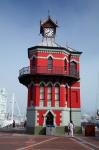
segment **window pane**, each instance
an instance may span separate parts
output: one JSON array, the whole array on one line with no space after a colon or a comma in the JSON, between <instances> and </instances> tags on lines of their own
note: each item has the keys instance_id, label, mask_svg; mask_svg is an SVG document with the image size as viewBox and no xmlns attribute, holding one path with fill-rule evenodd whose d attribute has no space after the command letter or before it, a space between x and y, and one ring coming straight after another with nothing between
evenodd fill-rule
<instances>
[{"instance_id":1,"label":"window pane","mask_svg":"<svg viewBox=\"0 0 99 150\"><path fill-rule=\"evenodd\" d=\"M71 62L70 65L70 73L74 75L76 75L77 70L76 69L76 63L75 62Z\"/></svg>"},{"instance_id":2,"label":"window pane","mask_svg":"<svg viewBox=\"0 0 99 150\"><path fill-rule=\"evenodd\" d=\"M51 89L53 88L49 87L48 88L48 93L51 93Z\"/></svg>"},{"instance_id":3,"label":"window pane","mask_svg":"<svg viewBox=\"0 0 99 150\"><path fill-rule=\"evenodd\" d=\"M40 87L40 100L44 100L44 87Z\"/></svg>"},{"instance_id":4,"label":"window pane","mask_svg":"<svg viewBox=\"0 0 99 150\"><path fill-rule=\"evenodd\" d=\"M55 87L55 93L59 93L59 87Z\"/></svg>"},{"instance_id":5,"label":"window pane","mask_svg":"<svg viewBox=\"0 0 99 150\"><path fill-rule=\"evenodd\" d=\"M64 63L64 69L66 72L67 66L67 62L65 58Z\"/></svg>"},{"instance_id":6,"label":"window pane","mask_svg":"<svg viewBox=\"0 0 99 150\"><path fill-rule=\"evenodd\" d=\"M48 100L51 100L51 94L48 94Z\"/></svg>"},{"instance_id":7,"label":"window pane","mask_svg":"<svg viewBox=\"0 0 99 150\"><path fill-rule=\"evenodd\" d=\"M40 87L40 92L44 92L44 87Z\"/></svg>"},{"instance_id":8,"label":"window pane","mask_svg":"<svg viewBox=\"0 0 99 150\"><path fill-rule=\"evenodd\" d=\"M44 98L44 94L40 94L40 100L43 100Z\"/></svg>"},{"instance_id":9,"label":"window pane","mask_svg":"<svg viewBox=\"0 0 99 150\"><path fill-rule=\"evenodd\" d=\"M59 94L56 94L55 96L55 100L59 100Z\"/></svg>"},{"instance_id":10,"label":"window pane","mask_svg":"<svg viewBox=\"0 0 99 150\"><path fill-rule=\"evenodd\" d=\"M55 100L59 100L59 87L55 87Z\"/></svg>"},{"instance_id":11,"label":"window pane","mask_svg":"<svg viewBox=\"0 0 99 150\"><path fill-rule=\"evenodd\" d=\"M50 56L48 59L48 69L51 69L52 67L52 58Z\"/></svg>"}]
</instances>

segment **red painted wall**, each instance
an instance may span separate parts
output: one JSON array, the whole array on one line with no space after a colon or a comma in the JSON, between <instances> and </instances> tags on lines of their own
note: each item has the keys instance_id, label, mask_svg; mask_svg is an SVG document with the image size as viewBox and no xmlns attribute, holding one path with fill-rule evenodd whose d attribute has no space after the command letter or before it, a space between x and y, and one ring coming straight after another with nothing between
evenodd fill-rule
<instances>
[{"instance_id":1,"label":"red painted wall","mask_svg":"<svg viewBox=\"0 0 99 150\"><path fill-rule=\"evenodd\" d=\"M63 68L63 73L65 73L64 68L64 63L65 57L67 61L66 72L68 75L69 73L69 58L68 54L64 54L58 53L59 54L52 53L42 52L44 53L38 52L34 53L33 51L30 51L29 55L30 61L30 70L32 70L33 66L32 57L35 56L36 60L36 67L40 66L41 67L46 66L47 68L48 64L48 57L51 56L52 56L53 62L53 68L57 68L57 67ZM80 82L76 82L71 86L71 90L69 86L68 85L67 96L67 106L69 109L71 104L71 109L72 108L80 108ZM66 84L67 80L65 83L65 84L64 83L60 85L60 107L66 107L66 87L64 86L62 86ZM35 85L34 86L35 93L34 102L34 106L40 106L40 90L39 83ZM37 119L38 124L42 126L44 121L44 117L43 116L46 112L46 110L38 110L38 121ZM59 110L53 110L56 116L56 125L59 126L60 126L61 120L61 111ZM79 56L71 56L71 61L75 61L76 63L77 72L79 72ZM52 99L51 106L54 107L55 107L55 88L53 84L52 89ZM45 88L44 103L44 107L47 107L48 103L47 96L47 84L46 82ZM28 106L29 108L31 101L30 103L30 99L31 91L29 87L28 86ZM42 67L41 70L42 72ZM48 81L49 83L49 78ZM71 103L70 102L71 99ZM38 58L39 57L41 58ZM62 71L61 72L62 74Z\"/></svg>"},{"instance_id":2,"label":"red painted wall","mask_svg":"<svg viewBox=\"0 0 99 150\"><path fill-rule=\"evenodd\" d=\"M42 126L44 121L44 116L43 116L46 112L46 110L38 110L37 113L38 111L37 119L38 117L37 122L38 124Z\"/></svg>"},{"instance_id":3,"label":"red painted wall","mask_svg":"<svg viewBox=\"0 0 99 150\"><path fill-rule=\"evenodd\" d=\"M56 120L56 122L55 122L57 126L60 126L61 120L61 111L57 110L55 111L53 111L56 116L55 118Z\"/></svg>"},{"instance_id":4,"label":"red painted wall","mask_svg":"<svg viewBox=\"0 0 99 150\"><path fill-rule=\"evenodd\" d=\"M65 107L66 96L65 93L66 90L64 86L62 85L60 88L60 107Z\"/></svg>"},{"instance_id":5,"label":"red painted wall","mask_svg":"<svg viewBox=\"0 0 99 150\"><path fill-rule=\"evenodd\" d=\"M46 66L47 68L48 64L48 57L51 56L52 56L53 62L53 68L56 67L57 68L58 66L58 70L63 68L63 71L60 72L64 72L64 61L66 58L67 62L67 67L66 74L70 73L69 72L69 57L65 54L57 54L51 53L53 54L49 53L45 53L47 52L43 53L37 52L36 54L32 53L31 52L30 67L32 70L32 57L35 56L36 58L36 67L42 67ZM76 62L76 68L77 70L78 73L79 71L79 63L78 64L77 62L79 62L79 58L80 57L73 57L72 55L71 60Z\"/></svg>"},{"instance_id":6,"label":"red painted wall","mask_svg":"<svg viewBox=\"0 0 99 150\"><path fill-rule=\"evenodd\" d=\"M80 108L80 91L78 90L71 90L71 108Z\"/></svg>"},{"instance_id":7,"label":"red painted wall","mask_svg":"<svg viewBox=\"0 0 99 150\"><path fill-rule=\"evenodd\" d=\"M55 86L53 86L52 89L52 102L51 106L54 107L55 105Z\"/></svg>"}]
</instances>

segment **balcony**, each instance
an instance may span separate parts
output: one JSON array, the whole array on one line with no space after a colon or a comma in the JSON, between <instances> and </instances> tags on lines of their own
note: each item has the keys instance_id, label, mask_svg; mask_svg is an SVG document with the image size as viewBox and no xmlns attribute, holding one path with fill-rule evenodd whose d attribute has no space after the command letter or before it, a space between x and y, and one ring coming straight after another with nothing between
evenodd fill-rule
<instances>
[{"instance_id":1,"label":"balcony","mask_svg":"<svg viewBox=\"0 0 99 150\"><path fill-rule=\"evenodd\" d=\"M66 76L74 78L79 79L79 73L78 72L73 70L72 68L70 71L70 73L64 70L64 67L53 67L52 69L48 69L48 67L46 66L37 66L37 67L30 69L30 67L26 67L22 68L19 72L19 77L23 76L24 75L29 75L27 74L32 75L38 75L36 74L41 75L53 75L62 76Z\"/></svg>"}]
</instances>

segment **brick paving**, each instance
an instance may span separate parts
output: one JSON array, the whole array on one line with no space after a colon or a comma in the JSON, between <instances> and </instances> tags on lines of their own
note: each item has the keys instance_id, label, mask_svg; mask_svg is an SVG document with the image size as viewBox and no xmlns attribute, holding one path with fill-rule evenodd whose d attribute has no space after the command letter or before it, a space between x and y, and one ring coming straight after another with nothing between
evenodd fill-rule
<instances>
[{"instance_id":1,"label":"brick paving","mask_svg":"<svg viewBox=\"0 0 99 150\"><path fill-rule=\"evenodd\" d=\"M93 137L88 137L75 135L75 137L73 138L66 136L47 136L39 135L41 136L29 135L24 134L6 133L2 133L1 131L0 136L0 150L99 150L99 136Z\"/></svg>"}]
</instances>

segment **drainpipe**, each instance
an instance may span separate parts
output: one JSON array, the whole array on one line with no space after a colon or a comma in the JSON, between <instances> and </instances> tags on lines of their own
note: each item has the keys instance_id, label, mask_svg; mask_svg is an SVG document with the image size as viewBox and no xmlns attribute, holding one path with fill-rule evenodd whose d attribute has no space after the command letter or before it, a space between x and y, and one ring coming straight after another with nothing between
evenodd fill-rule
<instances>
[{"instance_id":1,"label":"drainpipe","mask_svg":"<svg viewBox=\"0 0 99 150\"><path fill-rule=\"evenodd\" d=\"M70 90L69 88L70 91L69 92L70 104L70 123L72 119L72 115L71 104L71 80L70 82L71 78L69 81ZM69 77L71 74L71 69L70 62L71 58L71 54L70 52L69 59Z\"/></svg>"}]
</instances>

